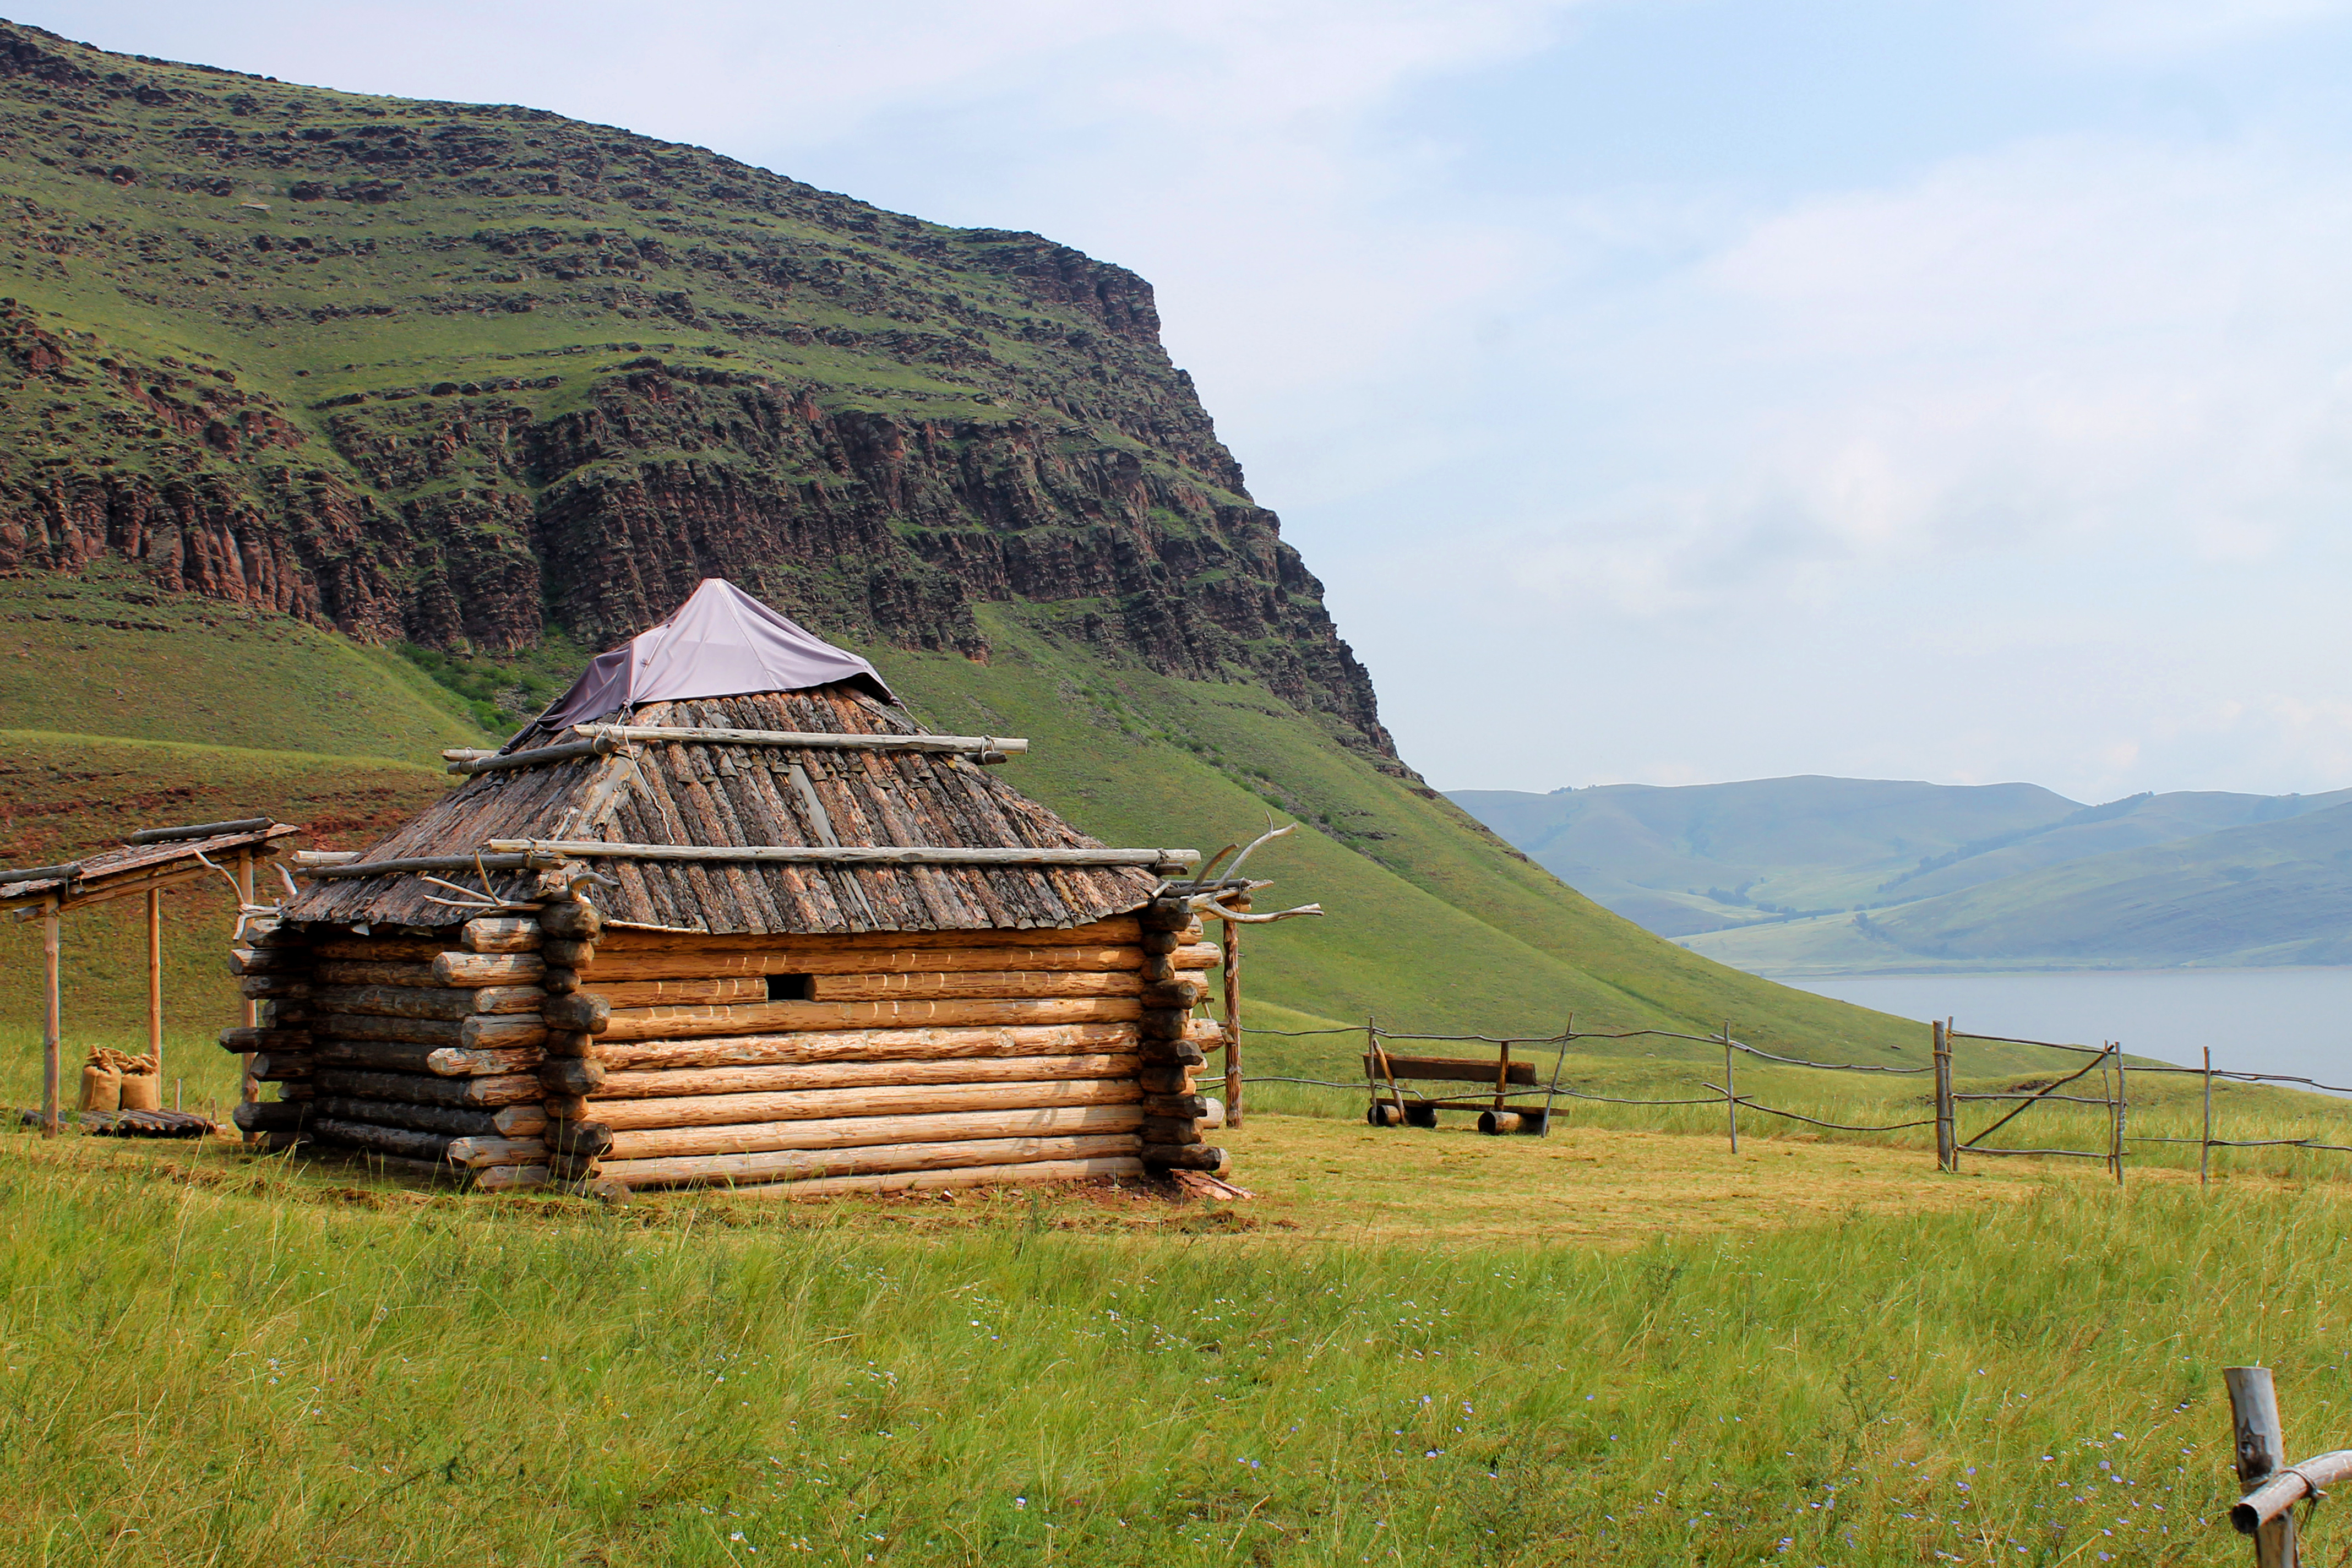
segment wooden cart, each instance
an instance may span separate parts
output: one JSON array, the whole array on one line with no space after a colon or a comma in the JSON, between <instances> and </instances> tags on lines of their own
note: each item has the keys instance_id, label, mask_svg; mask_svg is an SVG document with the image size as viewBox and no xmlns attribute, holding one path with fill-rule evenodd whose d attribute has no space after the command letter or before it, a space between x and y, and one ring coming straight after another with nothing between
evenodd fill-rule
<instances>
[{"instance_id":1,"label":"wooden cart","mask_svg":"<svg viewBox=\"0 0 2352 1568\"><path fill-rule=\"evenodd\" d=\"M1536 1062L1511 1060L1512 1040L1499 1041L1494 1059L1400 1056L1387 1050L1376 1035L1362 1060L1370 1096L1367 1121L1375 1127L1412 1126L1434 1129L1441 1110L1475 1110L1479 1131L1489 1134L1516 1133L1547 1136L1565 1052L1556 1058L1550 1080L1538 1087ZM1486 1087L1479 1092L1430 1093L1412 1086L1423 1083L1480 1084Z\"/></svg>"}]
</instances>

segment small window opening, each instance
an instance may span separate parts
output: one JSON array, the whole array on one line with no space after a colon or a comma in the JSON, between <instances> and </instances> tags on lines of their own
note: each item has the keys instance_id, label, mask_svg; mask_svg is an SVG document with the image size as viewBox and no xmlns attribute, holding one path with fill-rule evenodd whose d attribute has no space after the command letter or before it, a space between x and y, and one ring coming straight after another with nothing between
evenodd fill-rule
<instances>
[{"instance_id":1,"label":"small window opening","mask_svg":"<svg viewBox=\"0 0 2352 1568\"><path fill-rule=\"evenodd\" d=\"M767 977L767 999L771 1001L814 1001L814 976L807 974L772 974Z\"/></svg>"}]
</instances>

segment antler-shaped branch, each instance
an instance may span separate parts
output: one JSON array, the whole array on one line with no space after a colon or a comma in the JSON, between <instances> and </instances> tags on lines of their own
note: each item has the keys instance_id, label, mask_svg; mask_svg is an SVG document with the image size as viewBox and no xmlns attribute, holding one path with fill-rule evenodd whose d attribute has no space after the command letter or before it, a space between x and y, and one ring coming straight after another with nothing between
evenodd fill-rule
<instances>
[{"instance_id":1,"label":"antler-shaped branch","mask_svg":"<svg viewBox=\"0 0 2352 1568\"><path fill-rule=\"evenodd\" d=\"M245 901L245 890L232 873L211 860L200 850L193 850L195 859L223 877L229 884L236 898L238 914L232 931L232 942L241 941L249 920L260 917L282 917L285 906L281 904L267 905L252 904ZM288 884L291 893L292 885L289 878ZM284 868L280 864L279 870L284 876Z\"/></svg>"},{"instance_id":2,"label":"antler-shaped branch","mask_svg":"<svg viewBox=\"0 0 2352 1568\"><path fill-rule=\"evenodd\" d=\"M1192 909L1235 923L1262 923L1305 915L1321 916L1324 912L1317 903L1281 911L1251 914L1232 909L1221 900L1238 895L1244 896L1273 884L1264 880L1243 881L1237 874L1254 851L1269 841L1295 833L1298 825L1294 823L1269 829L1238 851L1219 875L1213 875L1215 867L1232 849L1231 846L1212 858L1189 886L1195 890L1207 887L1213 880L1218 884L1213 891L1192 891L1187 900Z\"/></svg>"},{"instance_id":3,"label":"antler-shaped branch","mask_svg":"<svg viewBox=\"0 0 2352 1568\"><path fill-rule=\"evenodd\" d=\"M1181 890L1189 896L1201 890L1216 879L1216 869L1224 858L1234 853L1238 847L1229 843L1202 863L1194 876L1183 884Z\"/></svg>"},{"instance_id":4,"label":"antler-shaped branch","mask_svg":"<svg viewBox=\"0 0 2352 1568\"><path fill-rule=\"evenodd\" d=\"M1276 838L1285 837L1295 832L1299 825L1293 823L1276 828L1271 828L1246 846L1225 868L1223 879L1230 880L1238 877L1244 864L1256 848Z\"/></svg>"},{"instance_id":5,"label":"antler-shaped branch","mask_svg":"<svg viewBox=\"0 0 2352 1568\"><path fill-rule=\"evenodd\" d=\"M1216 901L1216 896L1207 896L1194 901L1194 907L1202 912L1234 923L1265 923L1301 916L1322 916L1325 912L1318 904L1309 904L1285 910L1264 913L1251 913L1234 910Z\"/></svg>"}]
</instances>

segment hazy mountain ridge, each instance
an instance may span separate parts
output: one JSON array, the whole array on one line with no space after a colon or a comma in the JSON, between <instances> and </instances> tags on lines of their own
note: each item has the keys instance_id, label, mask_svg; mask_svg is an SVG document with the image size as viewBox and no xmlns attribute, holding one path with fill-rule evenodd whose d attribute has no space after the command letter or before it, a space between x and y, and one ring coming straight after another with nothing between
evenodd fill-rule
<instances>
[{"instance_id":1,"label":"hazy mountain ridge","mask_svg":"<svg viewBox=\"0 0 2352 1568\"><path fill-rule=\"evenodd\" d=\"M1685 787L1612 786L1542 795L1455 791L1452 797L1556 874L1614 910L1721 960L1766 973L1887 968L2318 963L2352 961L2352 791L2280 797L2199 791L2144 795L2087 807L2032 785L1961 786L1808 777Z\"/></svg>"}]
</instances>

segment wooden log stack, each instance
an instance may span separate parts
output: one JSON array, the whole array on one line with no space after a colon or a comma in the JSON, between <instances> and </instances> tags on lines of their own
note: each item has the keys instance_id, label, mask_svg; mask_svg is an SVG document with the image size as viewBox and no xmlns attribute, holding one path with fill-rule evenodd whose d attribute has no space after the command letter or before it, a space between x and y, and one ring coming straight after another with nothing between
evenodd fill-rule
<instances>
[{"instance_id":1,"label":"wooden log stack","mask_svg":"<svg viewBox=\"0 0 2352 1568\"><path fill-rule=\"evenodd\" d=\"M1139 1023L1141 1070L1138 1081L1145 1091L1139 1156L1147 1169L1158 1172L1189 1170L1216 1173L1228 1167L1224 1151L1205 1142L1211 1105L1197 1091L1197 1075L1206 1059L1199 1040L1219 1038L1215 1025L1192 1016L1208 988L1189 956L1201 948L1201 929L1184 899L1166 896L1147 906L1138 916L1145 983Z\"/></svg>"},{"instance_id":2,"label":"wooden log stack","mask_svg":"<svg viewBox=\"0 0 2352 1568\"><path fill-rule=\"evenodd\" d=\"M546 1035L540 923L528 918L480 918L458 926L366 931L257 925L247 929L252 946L232 950L229 967L264 1010L257 1026L224 1031L223 1047L252 1056L256 1078L277 1084L278 1100L241 1106L236 1124L273 1148L300 1140L376 1158L397 1169L470 1175L478 1185L514 1188L550 1180L541 1075Z\"/></svg>"}]
</instances>

